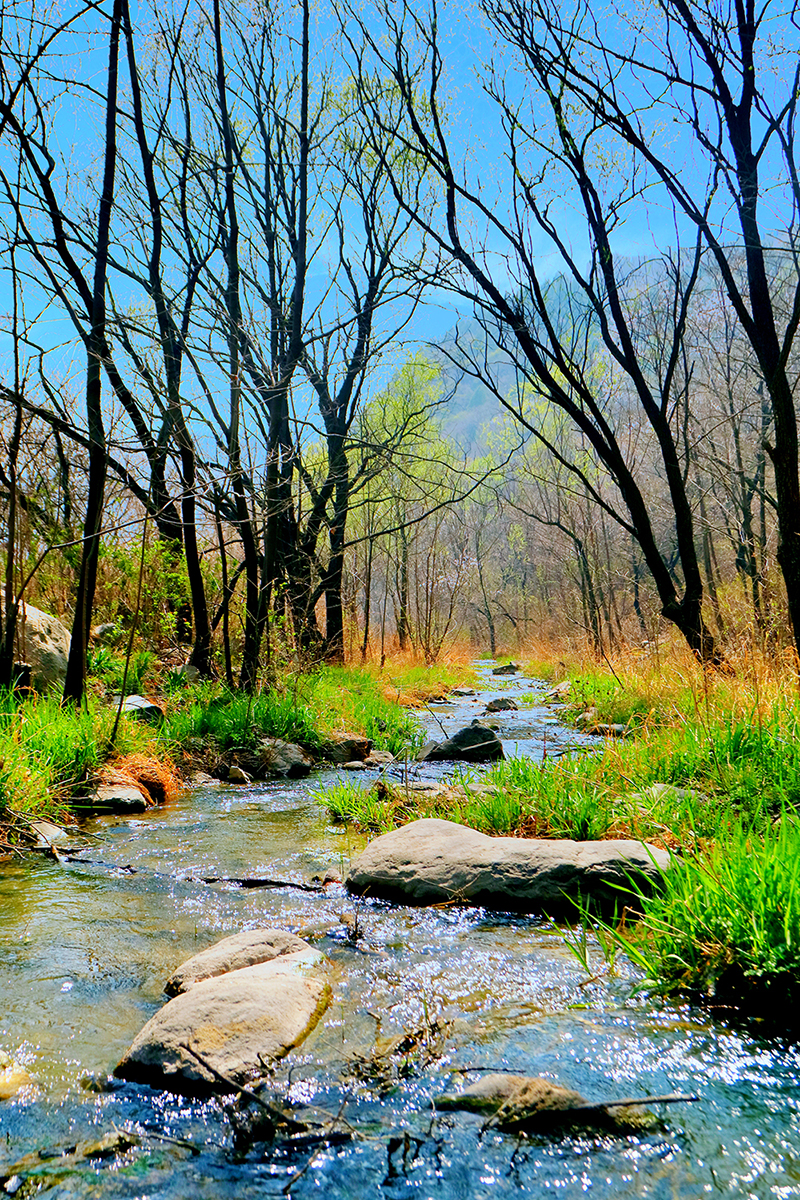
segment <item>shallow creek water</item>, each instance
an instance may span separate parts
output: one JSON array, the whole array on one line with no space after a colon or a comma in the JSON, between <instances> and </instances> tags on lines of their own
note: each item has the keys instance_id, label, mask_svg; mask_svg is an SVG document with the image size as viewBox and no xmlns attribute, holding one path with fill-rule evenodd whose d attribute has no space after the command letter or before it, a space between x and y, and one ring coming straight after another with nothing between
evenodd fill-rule
<instances>
[{"instance_id":1,"label":"shallow creek water","mask_svg":"<svg viewBox=\"0 0 800 1200\"><path fill-rule=\"evenodd\" d=\"M334 998L318 1028L276 1073L276 1093L348 1118L360 1136L319 1153L288 1191L294 1197L428 1197L445 1200L517 1196L694 1198L705 1195L764 1198L800 1195L799 1051L743 1035L704 1014L630 997L636 973L623 962L614 978L590 982L549 921L461 908L419 909L366 901L358 906L364 937L354 946L340 917L354 912L354 904L336 884L318 893L289 889L251 889L193 881L200 876L267 876L301 883L345 865L361 843L327 824L311 793L336 775L331 770L308 781L196 789L142 818L93 822L98 840L85 857L103 862L62 866L46 861L0 867L0 1047L26 1065L38 1084L0 1107L0 1163L123 1128L139 1131L143 1143L123 1157L45 1176L48 1197L212 1198L281 1195L310 1157L260 1146L238 1162L223 1106L122 1083L98 1095L81 1086L88 1073L105 1078L146 1020L163 1004L162 984L177 963L242 927L276 925L309 938L333 960ZM480 1116L453 1112L433 1119L431 1100L475 1077L453 1072L467 1066L502 1068L553 1078L595 1100L677 1091L699 1094L701 1103L665 1109L661 1128L636 1136L558 1134L518 1139L483 1128ZM367 1055L375 1041L436 1018L452 1022L440 1058L384 1081L353 1072L354 1055ZM586 740L562 727L551 710L535 706L496 716L508 751L540 756ZM453 705L435 705L425 719L432 736L453 731L482 711L487 697L544 691L532 681L487 679L487 691Z\"/></svg>"}]
</instances>

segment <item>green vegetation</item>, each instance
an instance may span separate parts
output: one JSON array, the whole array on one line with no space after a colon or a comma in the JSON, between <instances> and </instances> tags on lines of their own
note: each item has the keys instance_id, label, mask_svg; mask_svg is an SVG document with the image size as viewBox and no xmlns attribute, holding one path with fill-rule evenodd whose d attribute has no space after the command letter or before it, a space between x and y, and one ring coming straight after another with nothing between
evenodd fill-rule
<instances>
[{"instance_id":1,"label":"green vegetation","mask_svg":"<svg viewBox=\"0 0 800 1200\"><path fill-rule=\"evenodd\" d=\"M17 701L7 693L0 698L0 815L6 806L18 812L58 818L67 815L70 803L111 755L110 741L115 715L114 710L91 701L86 710L78 712L60 707L58 699L48 696ZM115 755L142 754L156 756L161 751L150 728L126 718L120 724L115 747Z\"/></svg>"},{"instance_id":2,"label":"green vegetation","mask_svg":"<svg viewBox=\"0 0 800 1200\"><path fill-rule=\"evenodd\" d=\"M465 771L458 786L439 794L398 791L397 803L385 801L376 808L373 797L354 787L352 796L340 788L325 801L334 817L364 828L384 831L412 818L435 816L459 821L489 834L586 839L635 836L671 848L693 849L699 840L716 839L742 822L753 832L764 831L777 813L800 802L800 710L794 706L774 710L767 721L730 718L712 726L683 724L655 730L648 739L605 743L596 753L576 753L538 763L528 759L508 759L479 774Z\"/></svg>"},{"instance_id":3,"label":"green vegetation","mask_svg":"<svg viewBox=\"0 0 800 1200\"><path fill-rule=\"evenodd\" d=\"M592 925L610 962L621 949L645 972L640 988L666 995L679 994L722 1007L731 1006L771 1027L798 1034L800 1025L795 1002L800 998L800 827L793 816L785 816L756 836L741 823L691 857L675 859L660 892L650 896L634 894L636 907L644 913L639 921L610 928L585 915L580 936L569 945L589 970L586 931Z\"/></svg>"},{"instance_id":4,"label":"green vegetation","mask_svg":"<svg viewBox=\"0 0 800 1200\"><path fill-rule=\"evenodd\" d=\"M568 713L594 706L601 721L626 721L639 735L619 742L607 741L596 751L536 761L512 758L479 772L466 771L438 791L418 791L382 782L367 791L349 780L319 797L335 820L378 833L423 816L459 821L490 834L585 839L634 836L677 852L662 889L653 895L630 896L642 918L611 928L586 915L583 931L570 944L586 960L588 926L593 927L609 960L621 949L644 971L646 989L735 1008L764 1020L771 1011L782 1028L800 1029L800 1022L791 1015L800 991L800 708L794 689L779 680L706 679L688 674L657 678L597 671L573 672Z\"/></svg>"},{"instance_id":5,"label":"green vegetation","mask_svg":"<svg viewBox=\"0 0 800 1200\"><path fill-rule=\"evenodd\" d=\"M161 761L211 759L234 749L251 748L266 735L301 744L313 754L320 755L327 734L343 730L367 735L377 747L399 755L415 751L423 739L423 730L412 711L399 705L393 697L422 698L471 676L468 671L446 665L434 669L393 665L390 677L374 669L325 666L306 674L287 675L281 685L250 695L230 691L219 683L179 684L176 676L164 678L166 719L158 730L126 716L122 718L114 747L110 743L117 707L103 699L119 687L124 663L122 654L104 648L94 652L95 691L82 711L62 707L55 696L17 698L7 693L0 698L0 816L4 810L65 820L107 764L134 754ZM153 683L154 656L141 650L132 659L128 691L140 690L146 673Z\"/></svg>"}]
</instances>

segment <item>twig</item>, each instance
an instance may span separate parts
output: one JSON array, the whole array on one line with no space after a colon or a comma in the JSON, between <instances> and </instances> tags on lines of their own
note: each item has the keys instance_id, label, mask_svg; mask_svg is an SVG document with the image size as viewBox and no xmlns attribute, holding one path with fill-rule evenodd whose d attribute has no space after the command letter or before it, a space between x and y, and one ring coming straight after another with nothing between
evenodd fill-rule
<instances>
[{"instance_id":1,"label":"twig","mask_svg":"<svg viewBox=\"0 0 800 1200\"><path fill-rule=\"evenodd\" d=\"M298 1180L302 1177L326 1146L327 1142L323 1141L306 1162L289 1180L282 1190L283 1194L287 1195ZM328 1135L333 1133L336 1125L341 1117L349 1097L345 1096L342 1101L337 1113L331 1122L329 1127L324 1133Z\"/></svg>"},{"instance_id":2,"label":"twig","mask_svg":"<svg viewBox=\"0 0 800 1200\"><path fill-rule=\"evenodd\" d=\"M296 1121L287 1114L265 1102L257 1093L238 1083L213 1066L204 1056L185 1043L179 1043L179 1048L184 1050L194 1058L208 1071L231 1090L251 1100L264 1110L277 1124L281 1124L293 1132L304 1132L308 1129L305 1124Z\"/></svg>"}]
</instances>

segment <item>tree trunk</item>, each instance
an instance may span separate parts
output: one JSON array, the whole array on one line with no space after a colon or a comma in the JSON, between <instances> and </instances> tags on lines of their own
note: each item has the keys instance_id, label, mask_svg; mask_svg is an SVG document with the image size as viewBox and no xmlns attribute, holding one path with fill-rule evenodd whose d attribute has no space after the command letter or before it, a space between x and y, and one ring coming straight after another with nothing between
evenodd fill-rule
<instances>
[{"instance_id":1,"label":"tree trunk","mask_svg":"<svg viewBox=\"0 0 800 1200\"><path fill-rule=\"evenodd\" d=\"M63 699L67 703L80 704L84 696L87 654L96 582L103 514L107 459L101 401L101 358L106 338L105 296L110 235L111 210L113 203L117 144L116 140L118 61L122 0L114 0L110 32L103 188L100 202L87 367L86 398L89 457L88 493L83 535L83 547Z\"/></svg>"}]
</instances>

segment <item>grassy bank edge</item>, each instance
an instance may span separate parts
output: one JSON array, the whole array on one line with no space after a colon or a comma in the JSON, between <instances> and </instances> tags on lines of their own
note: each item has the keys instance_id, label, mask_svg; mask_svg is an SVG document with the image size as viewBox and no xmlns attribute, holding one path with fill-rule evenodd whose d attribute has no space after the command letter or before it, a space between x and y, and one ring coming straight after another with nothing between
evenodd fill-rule
<instances>
[{"instance_id":1,"label":"grassy bank edge","mask_svg":"<svg viewBox=\"0 0 800 1200\"><path fill-rule=\"evenodd\" d=\"M454 666L429 669L413 664L395 665L383 673L373 668L322 667L314 672L286 674L278 685L251 695L230 691L218 683L185 684L156 699L165 707L166 717L158 729L125 715L120 722L115 744L110 743L117 707L109 698L93 695L83 711L63 708L54 694L20 699L8 694L0 697L0 826L4 811L63 822L78 814L91 784L119 773L136 776L136 762L151 761L174 769L176 780L198 769L212 767L236 750L255 747L262 737L275 737L300 744L315 758L320 758L326 735L345 731L370 736L376 747L398 753L421 744L423 733L414 715L414 706L472 677L470 669Z\"/></svg>"}]
</instances>

